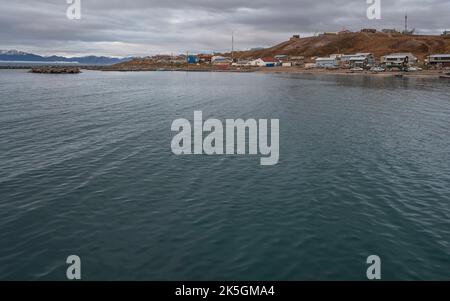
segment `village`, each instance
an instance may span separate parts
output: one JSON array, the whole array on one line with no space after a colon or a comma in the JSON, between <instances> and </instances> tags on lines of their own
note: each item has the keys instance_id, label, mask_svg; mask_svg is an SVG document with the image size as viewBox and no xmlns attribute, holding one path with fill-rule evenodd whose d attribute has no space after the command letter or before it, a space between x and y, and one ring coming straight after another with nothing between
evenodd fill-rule
<instances>
[{"instance_id":1,"label":"village","mask_svg":"<svg viewBox=\"0 0 450 301\"><path fill-rule=\"evenodd\" d=\"M321 47L308 46L307 51L310 55L304 55L278 49L270 55L266 55L267 51L263 48L246 51L234 51L234 43L229 53L188 53L176 55L154 55L105 68L103 70L137 71L217 71L240 72L252 72L256 71L267 72L328 72L376 74L389 74L394 71L396 75L408 73L432 73L444 78L449 78L450 62L450 49L441 47L444 51L433 51L433 46L425 55L423 51L416 53L417 47L408 51L388 52L384 51L380 56L380 51L372 52L370 44L362 49L366 51L344 53L337 48L335 53L325 55ZM405 30L401 32L394 29L384 29L378 32L376 29L364 28L357 33L346 30L320 33L317 37L310 37L302 38L298 35L293 35L288 42L293 43L303 43L303 41L317 39L321 44L325 38L338 44L340 39L361 35L370 41L380 37L388 37L400 41L406 45L417 43L417 39L424 38L433 38L435 42L447 41L450 37L450 31L445 31L439 36L426 36L414 35L414 30L407 30L405 25ZM323 55L314 55L315 49ZM398 49L405 50L409 47L402 47ZM420 43L420 49L425 47Z\"/></svg>"}]
</instances>

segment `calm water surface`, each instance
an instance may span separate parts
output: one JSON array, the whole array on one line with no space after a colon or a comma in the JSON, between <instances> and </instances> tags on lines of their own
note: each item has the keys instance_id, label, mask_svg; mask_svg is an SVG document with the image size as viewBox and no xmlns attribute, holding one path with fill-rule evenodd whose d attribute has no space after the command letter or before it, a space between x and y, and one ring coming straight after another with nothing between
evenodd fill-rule
<instances>
[{"instance_id":1,"label":"calm water surface","mask_svg":"<svg viewBox=\"0 0 450 301\"><path fill-rule=\"evenodd\" d=\"M38 75L16 70L2 70L0 74L0 280L65 280L66 256L77 253L82 259L82 275L84 280L227 280L298 280L365 280L367 255L376 254L382 257L382 279L450 279L450 82L435 80L267 74L193 73L106 73L87 71L78 75ZM171 122L177 118L193 119L193 110L202 110L205 118L280 118L280 161L277 166L261 167L258 156L176 156L171 153Z\"/></svg>"}]
</instances>

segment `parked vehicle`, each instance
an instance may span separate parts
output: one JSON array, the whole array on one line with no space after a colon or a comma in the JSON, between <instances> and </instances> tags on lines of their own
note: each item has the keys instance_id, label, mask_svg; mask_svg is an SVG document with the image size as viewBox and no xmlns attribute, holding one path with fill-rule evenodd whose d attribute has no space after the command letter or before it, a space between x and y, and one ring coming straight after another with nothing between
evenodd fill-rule
<instances>
[{"instance_id":1,"label":"parked vehicle","mask_svg":"<svg viewBox=\"0 0 450 301\"><path fill-rule=\"evenodd\" d=\"M375 72L383 72L387 69L380 67L372 67L370 70L370 71Z\"/></svg>"},{"instance_id":2,"label":"parked vehicle","mask_svg":"<svg viewBox=\"0 0 450 301\"><path fill-rule=\"evenodd\" d=\"M350 71L364 71L364 69L360 67L357 67L350 69Z\"/></svg>"},{"instance_id":3,"label":"parked vehicle","mask_svg":"<svg viewBox=\"0 0 450 301\"><path fill-rule=\"evenodd\" d=\"M406 71L410 72L421 71L422 69L423 68L415 67L408 67Z\"/></svg>"}]
</instances>

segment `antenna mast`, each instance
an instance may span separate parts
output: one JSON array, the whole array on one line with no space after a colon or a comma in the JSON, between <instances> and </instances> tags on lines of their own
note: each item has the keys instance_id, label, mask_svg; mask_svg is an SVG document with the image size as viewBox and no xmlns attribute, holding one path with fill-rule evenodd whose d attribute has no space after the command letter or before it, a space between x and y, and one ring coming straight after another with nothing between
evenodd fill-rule
<instances>
[{"instance_id":1,"label":"antenna mast","mask_svg":"<svg viewBox=\"0 0 450 301\"><path fill-rule=\"evenodd\" d=\"M232 48L231 53L232 61L234 61L234 31L232 31Z\"/></svg>"},{"instance_id":2,"label":"antenna mast","mask_svg":"<svg viewBox=\"0 0 450 301\"><path fill-rule=\"evenodd\" d=\"M405 33L408 33L408 22L407 24L408 21L408 17L406 12L405 14Z\"/></svg>"}]
</instances>

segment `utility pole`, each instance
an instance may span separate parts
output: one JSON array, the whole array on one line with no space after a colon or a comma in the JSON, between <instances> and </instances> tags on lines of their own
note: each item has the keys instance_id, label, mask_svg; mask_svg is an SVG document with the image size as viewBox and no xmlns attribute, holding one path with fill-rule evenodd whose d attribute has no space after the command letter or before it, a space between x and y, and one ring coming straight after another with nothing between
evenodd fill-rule
<instances>
[{"instance_id":1,"label":"utility pole","mask_svg":"<svg viewBox=\"0 0 450 301\"><path fill-rule=\"evenodd\" d=\"M231 52L232 62L234 62L234 31L232 31L232 48Z\"/></svg>"},{"instance_id":2,"label":"utility pole","mask_svg":"<svg viewBox=\"0 0 450 301\"><path fill-rule=\"evenodd\" d=\"M408 32L408 23L407 25L408 17L406 12L405 17L405 34L409 33Z\"/></svg>"}]
</instances>

